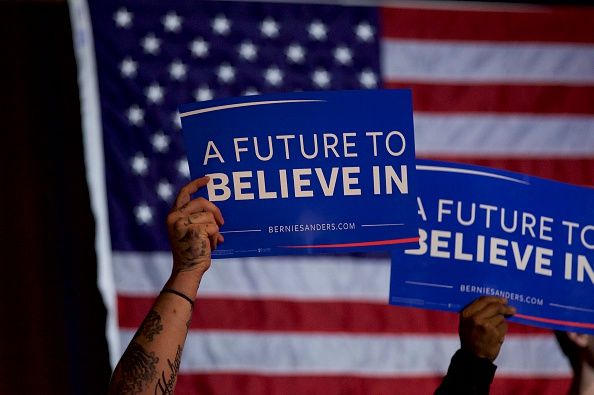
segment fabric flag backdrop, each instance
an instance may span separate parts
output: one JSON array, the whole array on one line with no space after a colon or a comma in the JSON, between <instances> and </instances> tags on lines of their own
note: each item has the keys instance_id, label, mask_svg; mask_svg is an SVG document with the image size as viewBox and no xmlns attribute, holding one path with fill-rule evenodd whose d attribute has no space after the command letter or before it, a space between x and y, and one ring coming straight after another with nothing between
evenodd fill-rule
<instances>
[{"instance_id":1,"label":"fabric flag backdrop","mask_svg":"<svg viewBox=\"0 0 594 395\"><path fill-rule=\"evenodd\" d=\"M176 109L179 104L233 95L319 89L356 89L382 87L413 87L417 155L455 160L508 169L582 185L594 184L594 9L511 5L457 5L427 2L381 7L302 3L150 1L70 1L78 61L89 182L98 226L97 246L100 262L100 287L110 312L109 335L112 362L118 359L169 274L171 260L163 221L177 189L188 180L188 169L182 148ZM432 393L458 345L456 315L387 306L390 260L375 258L301 257L217 261L203 280L183 357L178 384L179 393L224 394L284 394L297 393L356 394ZM493 394L559 394L565 391L571 371L549 331L512 324L501 354Z\"/></svg>"}]
</instances>

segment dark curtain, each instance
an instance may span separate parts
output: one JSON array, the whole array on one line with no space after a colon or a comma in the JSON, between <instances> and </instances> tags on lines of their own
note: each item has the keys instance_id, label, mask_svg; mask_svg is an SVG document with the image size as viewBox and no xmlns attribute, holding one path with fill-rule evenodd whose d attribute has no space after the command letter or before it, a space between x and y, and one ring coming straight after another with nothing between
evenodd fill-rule
<instances>
[{"instance_id":1,"label":"dark curtain","mask_svg":"<svg viewBox=\"0 0 594 395\"><path fill-rule=\"evenodd\" d=\"M85 175L76 70L67 3L55 2L0 2L0 122L2 155L0 177L2 221L0 257L1 266L0 353L0 394L82 394L105 393L110 372L105 335L105 309L96 285L97 267L94 249L94 227Z\"/></svg>"}]
</instances>

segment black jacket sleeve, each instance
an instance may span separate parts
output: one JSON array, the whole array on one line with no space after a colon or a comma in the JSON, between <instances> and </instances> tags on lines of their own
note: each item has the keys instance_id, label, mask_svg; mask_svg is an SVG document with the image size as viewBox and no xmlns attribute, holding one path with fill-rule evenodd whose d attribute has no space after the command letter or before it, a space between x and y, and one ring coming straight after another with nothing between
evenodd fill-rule
<instances>
[{"instance_id":1,"label":"black jacket sleeve","mask_svg":"<svg viewBox=\"0 0 594 395\"><path fill-rule=\"evenodd\" d=\"M454 355L451 360L447 373L442 382L433 395L488 395L491 383L494 377L496 366L489 360L485 358L480 358L467 351L460 349Z\"/></svg>"}]
</instances>

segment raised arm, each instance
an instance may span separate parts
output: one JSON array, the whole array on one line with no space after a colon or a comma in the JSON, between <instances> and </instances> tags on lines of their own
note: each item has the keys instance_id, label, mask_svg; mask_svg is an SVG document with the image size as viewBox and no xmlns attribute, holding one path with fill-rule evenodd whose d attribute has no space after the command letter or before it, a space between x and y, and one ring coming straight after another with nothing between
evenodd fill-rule
<instances>
[{"instance_id":1,"label":"raised arm","mask_svg":"<svg viewBox=\"0 0 594 395\"><path fill-rule=\"evenodd\" d=\"M460 312L459 325L459 332L461 347L453 356L447 373L434 395L485 395L489 394L491 383L495 373L496 367L493 363L498 355L507 331L506 317L515 314L515 308L508 306L506 299L490 296L484 296L475 300Z\"/></svg>"},{"instance_id":2,"label":"raised arm","mask_svg":"<svg viewBox=\"0 0 594 395\"><path fill-rule=\"evenodd\" d=\"M219 228L224 222L221 213L215 205L203 198L191 199L191 194L207 184L208 178L204 177L191 182L182 188L167 219L167 226L173 257L172 273L117 365L110 383L109 394L172 394L175 386L183 349L192 313L194 300L202 277L211 265L211 252L223 239L219 232Z\"/></svg>"}]
</instances>

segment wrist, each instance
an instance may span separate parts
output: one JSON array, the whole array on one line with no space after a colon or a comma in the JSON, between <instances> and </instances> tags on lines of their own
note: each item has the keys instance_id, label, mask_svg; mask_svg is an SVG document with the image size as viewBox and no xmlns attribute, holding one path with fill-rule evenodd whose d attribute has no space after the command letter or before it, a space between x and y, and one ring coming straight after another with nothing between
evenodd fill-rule
<instances>
[{"instance_id":1,"label":"wrist","mask_svg":"<svg viewBox=\"0 0 594 395\"><path fill-rule=\"evenodd\" d=\"M204 273L195 269L194 271L173 271L165 285L166 288L171 288L183 293L191 298L195 298L199 285Z\"/></svg>"},{"instance_id":2,"label":"wrist","mask_svg":"<svg viewBox=\"0 0 594 395\"><path fill-rule=\"evenodd\" d=\"M461 349L468 353L473 355L478 358L483 359L487 359L492 362L494 362L499 352L499 347L502 345L497 346L494 341L485 336L485 338L481 340L480 335L470 335L472 336L460 337Z\"/></svg>"},{"instance_id":3,"label":"wrist","mask_svg":"<svg viewBox=\"0 0 594 395\"><path fill-rule=\"evenodd\" d=\"M461 348L453 355L448 371L448 376L459 377L466 381L488 387L493 380L497 366L491 362L488 358L483 358L479 357L473 352L467 349Z\"/></svg>"},{"instance_id":4,"label":"wrist","mask_svg":"<svg viewBox=\"0 0 594 395\"><path fill-rule=\"evenodd\" d=\"M458 351L461 357L468 361L472 361L473 363L489 365L494 363L494 357L493 359L477 351L470 348L461 347Z\"/></svg>"}]
</instances>

